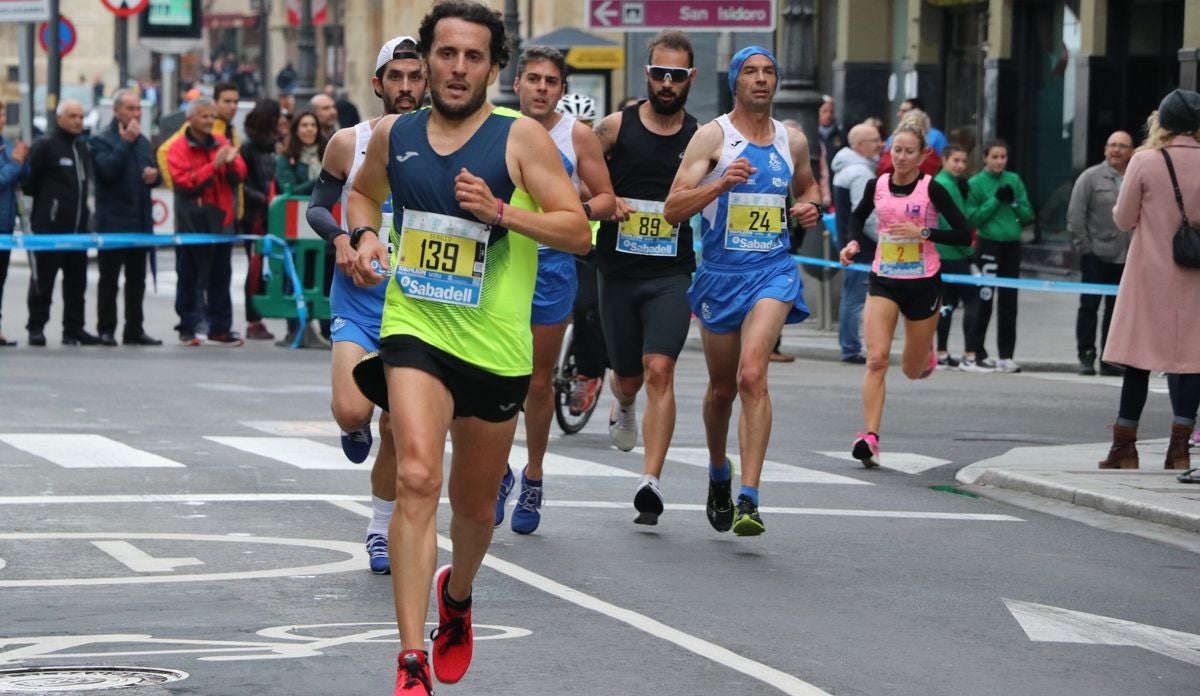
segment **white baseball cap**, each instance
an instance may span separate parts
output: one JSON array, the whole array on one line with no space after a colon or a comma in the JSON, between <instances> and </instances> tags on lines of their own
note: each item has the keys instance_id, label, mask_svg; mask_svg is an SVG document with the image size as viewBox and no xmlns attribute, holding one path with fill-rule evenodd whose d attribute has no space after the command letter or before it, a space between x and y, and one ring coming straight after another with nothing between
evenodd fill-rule
<instances>
[{"instance_id":1,"label":"white baseball cap","mask_svg":"<svg viewBox=\"0 0 1200 696\"><path fill-rule=\"evenodd\" d=\"M418 40L410 36L400 36L390 40L381 47L376 60L376 69L377 73L392 60L401 59L419 59Z\"/></svg>"}]
</instances>

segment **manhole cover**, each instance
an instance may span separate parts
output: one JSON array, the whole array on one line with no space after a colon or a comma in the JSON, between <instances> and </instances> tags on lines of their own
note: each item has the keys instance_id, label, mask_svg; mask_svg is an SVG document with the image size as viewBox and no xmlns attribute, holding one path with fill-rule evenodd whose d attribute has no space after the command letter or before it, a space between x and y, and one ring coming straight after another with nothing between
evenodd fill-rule
<instances>
[{"instance_id":1,"label":"manhole cover","mask_svg":"<svg viewBox=\"0 0 1200 696\"><path fill-rule=\"evenodd\" d=\"M189 676L186 672L166 669L110 666L57 666L0 670L0 693L48 693L105 690L157 685L184 680Z\"/></svg>"}]
</instances>

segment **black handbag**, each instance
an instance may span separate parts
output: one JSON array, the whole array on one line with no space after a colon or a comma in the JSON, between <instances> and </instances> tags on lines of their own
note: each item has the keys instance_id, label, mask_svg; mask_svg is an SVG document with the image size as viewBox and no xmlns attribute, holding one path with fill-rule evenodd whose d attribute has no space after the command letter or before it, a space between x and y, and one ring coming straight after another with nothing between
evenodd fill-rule
<instances>
[{"instance_id":1,"label":"black handbag","mask_svg":"<svg viewBox=\"0 0 1200 696\"><path fill-rule=\"evenodd\" d=\"M1173 185L1176 202L1182 217L1181 223L1173 238L1173 256L1176 263L1182 267L1200 269L1200 231L1191 225L1184 210L1183 201L1170 155L1165 148L1161 150Z\"/></svg>"}]
</instances>

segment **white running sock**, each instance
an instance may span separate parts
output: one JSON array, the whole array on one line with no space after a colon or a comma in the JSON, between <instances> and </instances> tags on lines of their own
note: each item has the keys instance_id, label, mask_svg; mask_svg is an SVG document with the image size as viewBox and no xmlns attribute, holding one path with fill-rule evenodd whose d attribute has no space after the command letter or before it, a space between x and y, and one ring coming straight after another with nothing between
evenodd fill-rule
<instances>
[{"instance_id":1,"label":"white running sock","mask_svg":"<svg viewBox=\"0 0 1200 696\"><path fill-rule=\"evenodd\" d=\"M390 501L384 500L372 495L372 502L373 516L367 527L367 534L380 534L386 537L388 536L388 529L393 509L395 505L395 501Z\"/></svg>"},{"instance_id":2,"label":"white running sock","mask_svg":"<svg viewBox=\"0 0 1200 696\"><path fill-rule=\"evenodd\" d=\"M641 476L639 481L638 488L640 488L647 483L651 484L655 488L659 488L659 479L653 475L645 474Z\"/></svg>"}]
</instances>

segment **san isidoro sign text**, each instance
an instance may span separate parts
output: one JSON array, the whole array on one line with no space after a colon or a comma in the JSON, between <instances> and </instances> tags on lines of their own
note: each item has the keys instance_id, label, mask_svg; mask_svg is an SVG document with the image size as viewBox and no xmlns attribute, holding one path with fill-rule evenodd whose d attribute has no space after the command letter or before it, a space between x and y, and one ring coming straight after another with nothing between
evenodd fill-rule
<instances>
[{"instance_id":1,"label":"san isidoro sign text","mask_svg":"<svg viewBox=\"0 0 1200 696\"><path fill-rule=\"evenodd\" d=\"M623 31L653 31L669 28L687 31L745 31L768 32L775 30L775 0L585 0L585 12L589 29Z\"/></svg>"}]
</instances>

